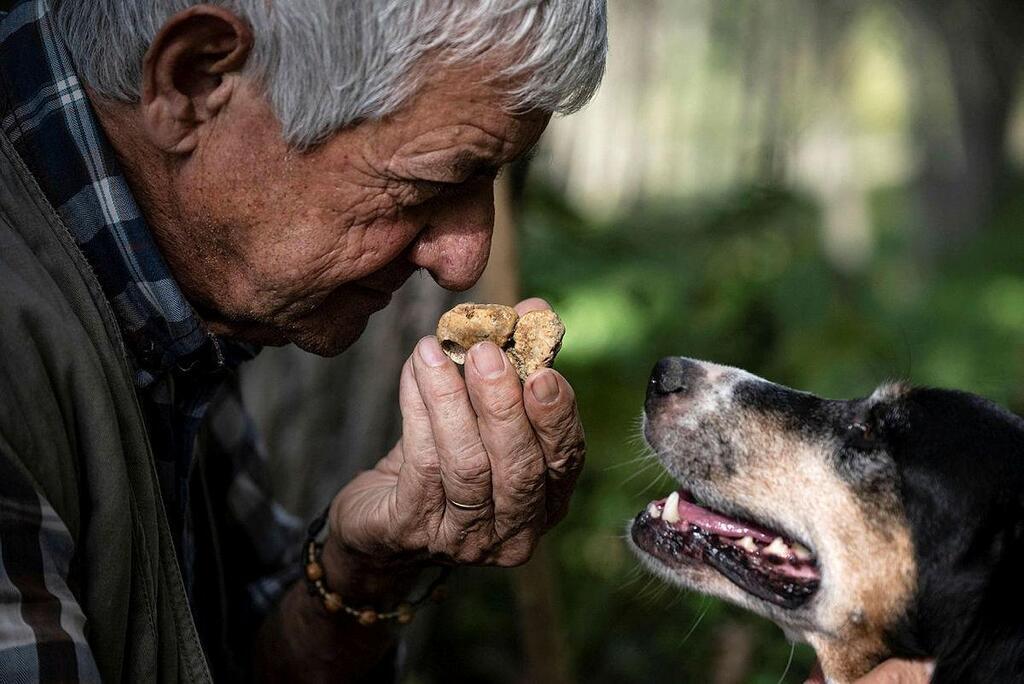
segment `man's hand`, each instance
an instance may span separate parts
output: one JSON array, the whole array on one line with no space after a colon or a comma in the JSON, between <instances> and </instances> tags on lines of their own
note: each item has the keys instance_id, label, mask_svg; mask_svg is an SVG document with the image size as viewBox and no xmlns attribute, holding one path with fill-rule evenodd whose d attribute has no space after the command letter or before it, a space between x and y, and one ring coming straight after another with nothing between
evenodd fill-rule
<instances>
[{"instance_id":1,"label":"man's hand","mask_svg":"<svg viewBox=\"0 0 1024 684\"><path fill-rule=\"evenodd\" d=\"M859 680L856 684L926 684L930 682L933 666L930 662L920 661L899 660L893 659L883 663Z\"/></svg>"},{"instance_id":2,"label":"man's hand","mask_svg":"<svg viewBox=\"0 0 1024 684\"><path fill-rule=\"evenodd\" d=\"M455 364L444 355L433 336L422 339L402 370L399 400L403 418L403 434L396 447L371 470L359 475L336 495L330 510L330 535L324 546L322 558L329 586L351 606L390 609L409 592L419 570L429 563L513 566L527 561L541 534L565 515L573 487L584 461L585 445L573 391L561 374L549 369L539 370L523 384L503 353L494 344L482 343L469 350L464 379ZM299 583L290 590L264 625L257 665L265 681L361 681L393 644L393 634L383 622L365 628L353 619L332 615ZM534 298L515 306L519 314L549 306Z\"/></svg>"},{"instance_id":3,"label":"man's hand","mask_svg":"<svg viewBox=\"0 0 1024 684\"><path fill-rule=\"evenodd\" d=\"M926 684L930 682L933 666L932 662L892 659L882 663L862 678L857 680L856 684ZM825 679L819 666L816 662L811 674L804 684L824 684Z\"/></svg>"},{"instance_id":4,"label":"man's hand","mask_svg":"<svg viewBox=\"0 0 1024 684\"><path fill-rule=\"evenodd\" d=\"M423 338L403 368L400 383L400 403L403 419L402 437L396 447L372 469L358 476L335 497L330 514L331 537L325 549L325 562L346 567L349 589L357 594L382 593L364 585L359 576L401 575L426 563L514 566L526 562L543 532L564 517L586 450L572 388L560 374L548 368L534 373L523 386L501 349L490 343L479 343L468 352L464 380L456 365L444 355L434 337ZM518 314L549 307L545 301L532 298L515 306Z\"/></svg>"}]
</instances>

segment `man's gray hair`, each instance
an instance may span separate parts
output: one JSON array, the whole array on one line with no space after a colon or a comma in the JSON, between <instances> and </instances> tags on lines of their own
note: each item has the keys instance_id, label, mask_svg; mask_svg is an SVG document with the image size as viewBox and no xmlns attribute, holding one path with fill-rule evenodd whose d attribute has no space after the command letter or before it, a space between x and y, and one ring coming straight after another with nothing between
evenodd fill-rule
<instances>
[{"instance_id":1,"label":"man's gray hair","mask_svg":"<svg viewBox=\"0 0 1024 684\"><path fill-rule=\"evenodd\" d=\"M465 62L495 53L508 64L496 77L510 77L509 109L539 108L568 114L584 105L595 92L603 73L607 47L605 0L208 0L230 10L251 24L256 43L245 70L263 84L272 106L282 123L285 140L299 148L317 143L336 130L365 118L377 118L393 112L415 92L432 64ZM147 48L166 20L200 0L52 0L52 10L81 78L100 95L126 102L137 102L141 92L141 64Z\"/></svg>"}]
</instances>

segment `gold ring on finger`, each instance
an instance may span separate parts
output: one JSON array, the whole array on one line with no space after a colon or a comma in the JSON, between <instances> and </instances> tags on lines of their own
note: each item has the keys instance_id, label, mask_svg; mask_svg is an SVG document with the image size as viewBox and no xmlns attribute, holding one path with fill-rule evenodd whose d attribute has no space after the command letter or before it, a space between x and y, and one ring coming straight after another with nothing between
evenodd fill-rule
<instances>
[{"instance_id":1,"label":"gold ring on finger","mask_svg":"<svg viewBox=\"0 0 1024 684\"><path fill-rule=\"evenodd\" d=\"M465 504L446 497L448 503L457 508L463 510L478 510L487 506L491 502L486 501L476 504Z\"/></svg>"}]
</instances>

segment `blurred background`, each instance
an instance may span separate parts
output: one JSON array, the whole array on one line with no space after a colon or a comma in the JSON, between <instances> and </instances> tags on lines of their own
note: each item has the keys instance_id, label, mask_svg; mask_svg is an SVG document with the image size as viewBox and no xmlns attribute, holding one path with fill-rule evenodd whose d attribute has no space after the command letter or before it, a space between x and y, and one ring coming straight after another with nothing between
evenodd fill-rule
<instances>
[{"instance_id":1,"label":"blurred background","mask_svg":"<svg viewBox=\"0 0 1024 684\"><path fill-rule=\"evenodd\" d=\"M779 382L833 397L863 396L888 377L969 389L1024 411L1024 183L1018 173L1024 160L1024 110L1018 95L1024 46L1024 4L1013 0L609 0L611 54L603 89L585 111L553 122L534 161L503 176L494 257L479 290L459 295L442 292L427 278L415 278L349 353L330 361L289 349L267 350L245 376L247 394L265 430L280 493L298 514L310 517L358 469L375 462L395 441L398 369L419 336L432 332L438 315L458 301L514 301L519 292L548 298L569 329L557 366L575 386L589 441L589 459L568 519L546 538L535 561L515 571L481 569L456 572L448 604L422 613L409 633L408 684L451 682L802 682L813 656L805 646L793 649L774 625L714 600L670 588L641 571L622 540L625 523L647 503L674 488L638 441L638 423L648 371L660 356L677 353L740 366Z\"/></svg>"},{"instance_id":2,"label":"blurred background","mask_svg":"<svg viewBox=\"0 0 1024 684\"><path fill-rule=\"evenodd\" d=\"M491 263L478 289L458 295L441 291L428 277L414 277L353 348L337 359L320 359L290 348L265 350L243 373L247 400L264 431L278 494L296 514L310 519L356 471L373 465L398 439L397 386L400 366L420 336L433 332L438 315L460 301L514 302L520 295L547 297L569 330L556 366L575 386L589 442L588 462L567 520L546 537L533 561L518 570L466 569L454 574L447 604L421 612L407 633L407 684L707 682L717 684L802 682L814 656L806 646L792 647L774 625L728 605L667 586L642 571L624 544L625 524L649 502L675 488L641 446L639 419L648 372L659 357L676 353L739 366L776 381L832 397L865 396L885 378L965 388L1024 413L1024 104L1021 100L1024 6L1019 0L609 0L611 50L603 88L583 112L553 121L533 162L512 167L499 181L497 225Z\"/></svg>"}]
</instances>

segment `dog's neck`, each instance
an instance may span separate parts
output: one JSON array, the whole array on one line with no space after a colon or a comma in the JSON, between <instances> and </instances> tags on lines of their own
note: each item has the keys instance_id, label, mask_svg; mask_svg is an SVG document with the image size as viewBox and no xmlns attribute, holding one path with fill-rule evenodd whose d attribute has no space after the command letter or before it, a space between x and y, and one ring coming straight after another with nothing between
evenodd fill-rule
<instances>
[{"instance_id":1,"label":"dog's neck","mask_svg":"<svg viewBox=\"0 0 1024 684\"><path fill-rule=\"evenodd\" d=\"M867 673L885 657L886 651L880 638L867 638L847 640L828 637L821 640L810 638L809 642L816 652L826 682L830 684L842 684L855 681Z\"/></svg>"}]
</instances>

